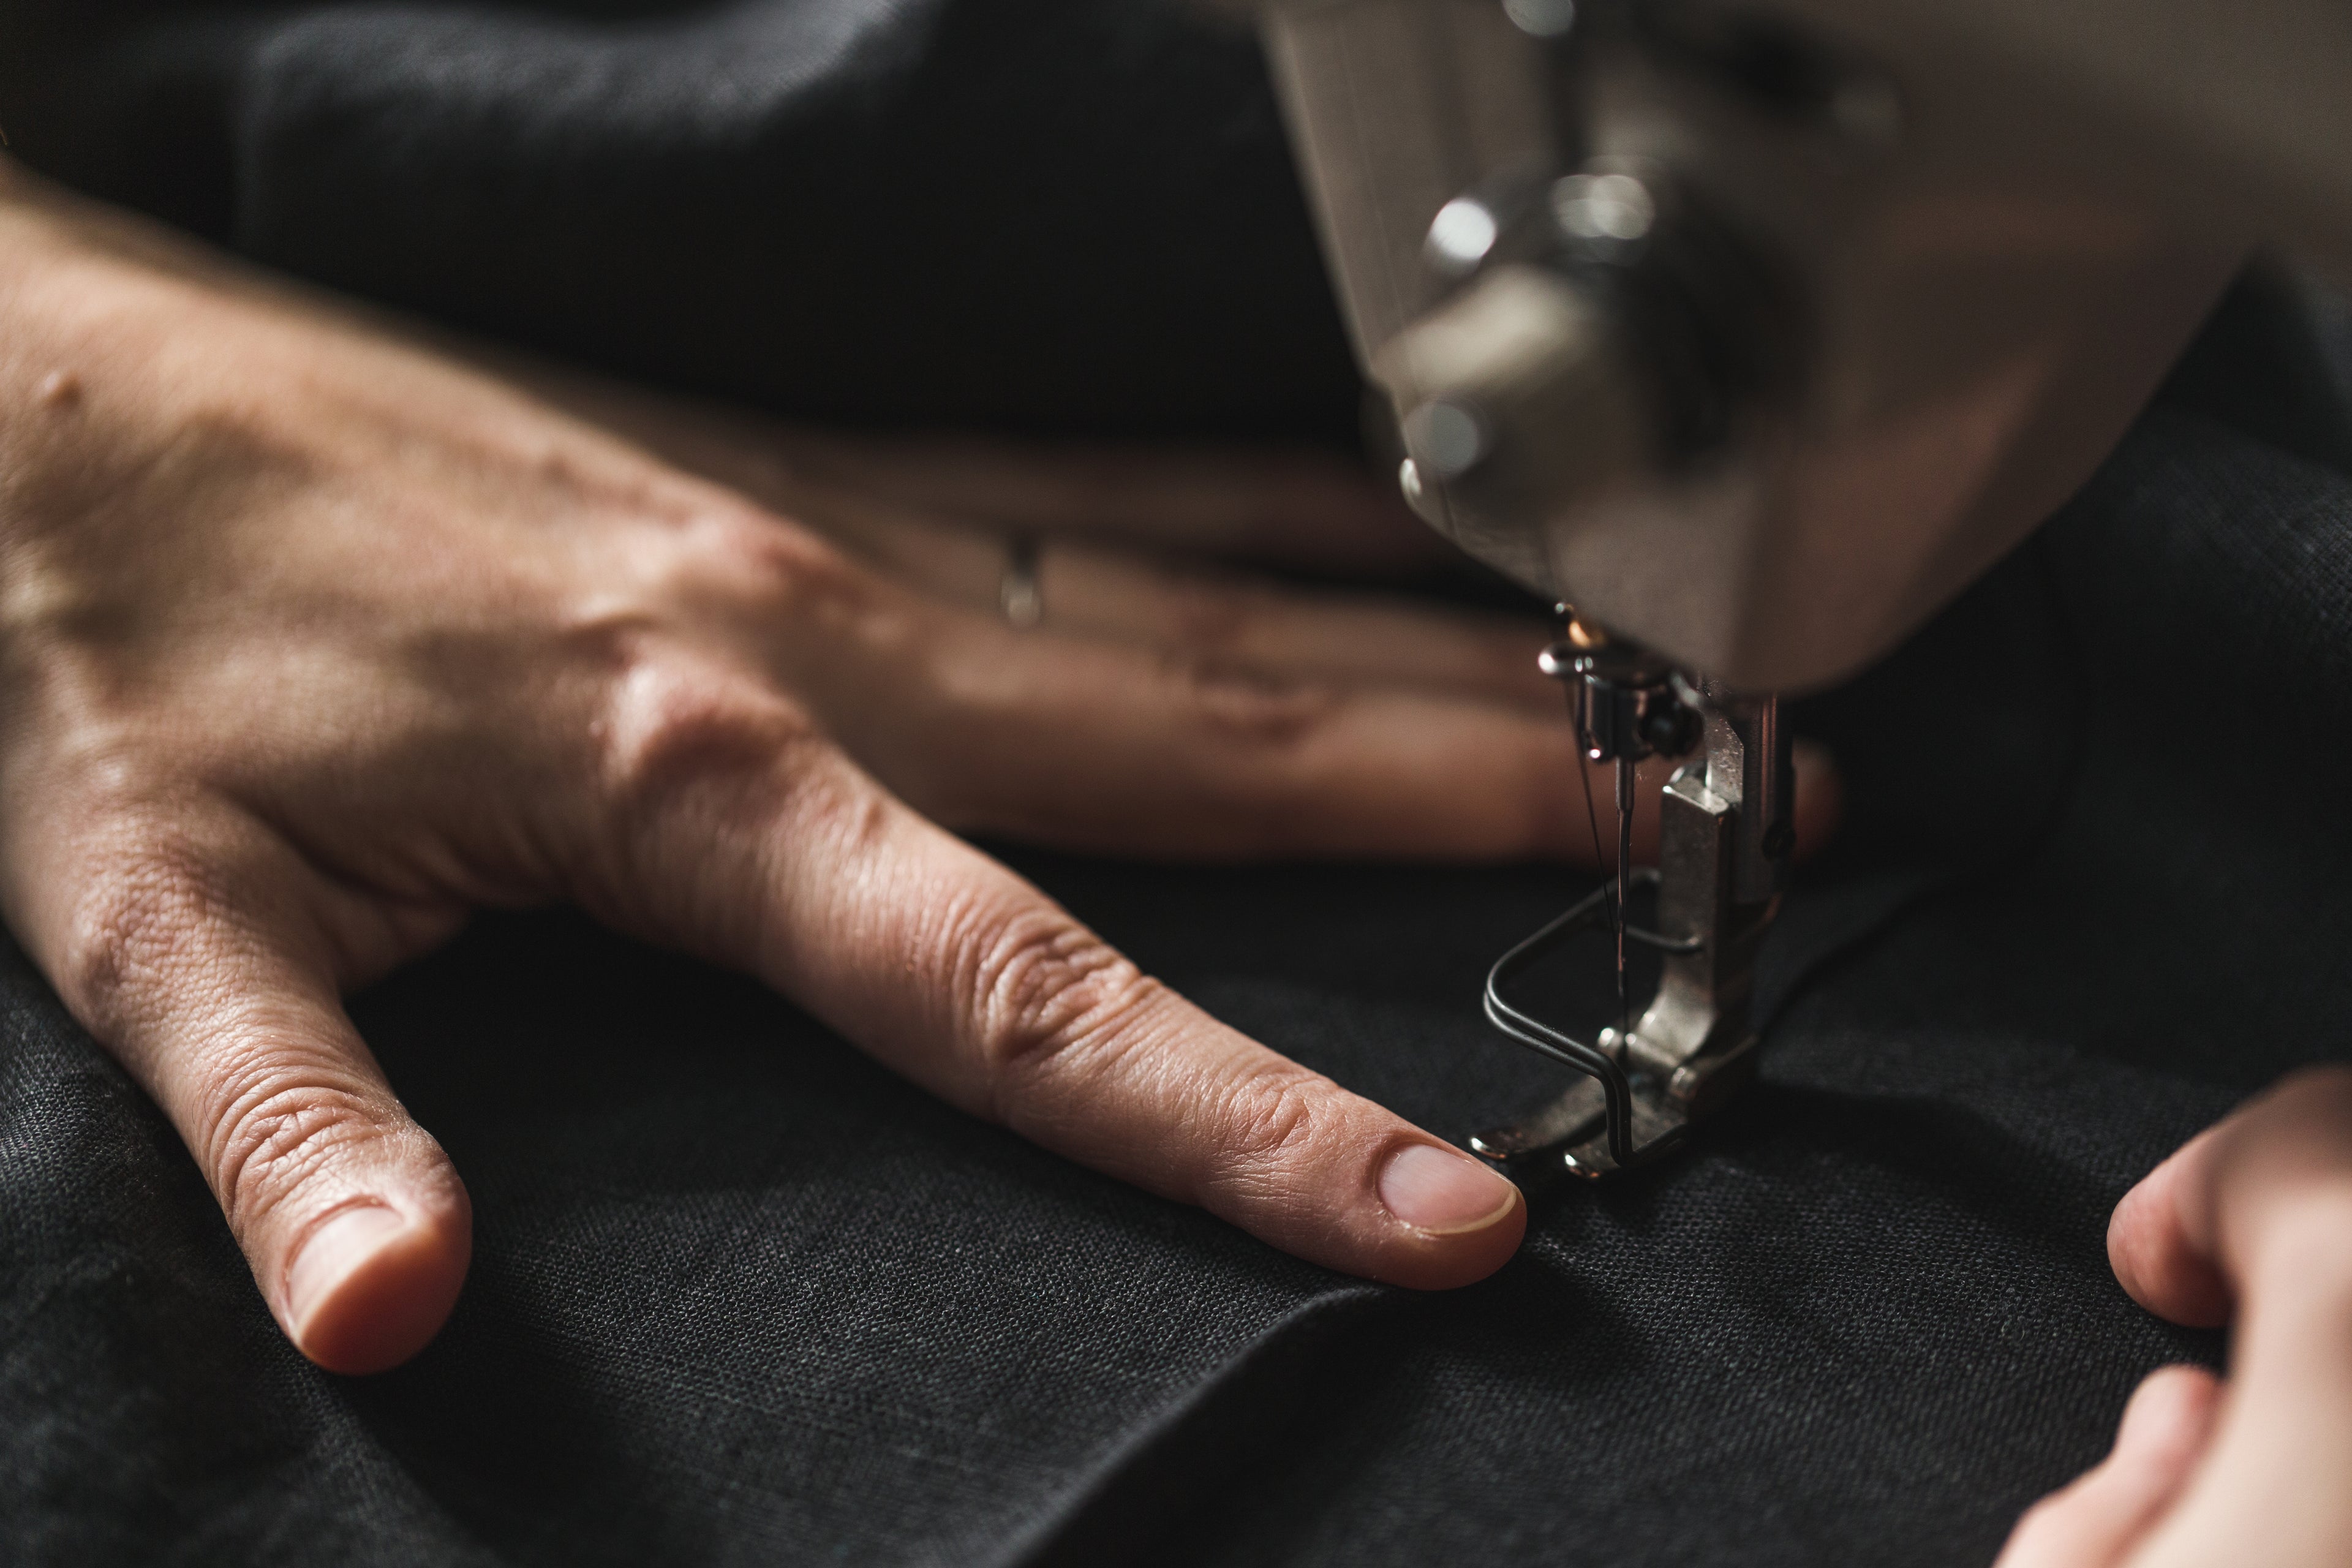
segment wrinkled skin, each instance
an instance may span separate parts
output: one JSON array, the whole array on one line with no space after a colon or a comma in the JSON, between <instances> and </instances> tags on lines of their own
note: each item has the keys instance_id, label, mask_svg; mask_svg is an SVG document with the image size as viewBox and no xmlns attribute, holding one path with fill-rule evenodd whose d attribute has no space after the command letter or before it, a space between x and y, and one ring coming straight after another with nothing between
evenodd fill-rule
<instances>
[{"instance_id":1,"label":"wrinkled skin","mask_svg":"<svg viewBox=\"0 0 2352 1568\"><path fill-rule=\"evenodd\" d=\"M1191 1008L950 828L1108 852L1187 857L1592 858L1586 778L1532 657L1542 628L1370 594L1294 593L1178 558L1253 556L1372 576L1426 563L1428 542L1348 474L1307 458L1058 452L823 438L435 346L43 188L0 162L0 913L72 1009L157 1098L209 1179L271 1310L305 1354L347 1373L395 1365L435 1334L460 1289L470 1250L467 1194L441 1150L402 1108L341 1008L341 994L444 942L475 908L574 900L620 929L760 974L915 1082L1058 1151L1337 1268L1429 1289L1481 1279L1517 1247L1526 1211L1510 1184L1423 1132ZM2132 1401L2111 1458L2021 1521L2002 1568L2352 1563L2352 1072L2300 1076L2189 1144L2118 1206L2110 1247L2124 1287L2176 1321L2235 1325L2231 1379L2168 1368ZM1044 628L1017 632L995 612L1008 532L1043 536ZM1800 841L1822 837L1835 812L1834 775L1801 756Z\"/></svg>"},{"instance_id":2,"label":"wrinkled skin","mask_svg":"<svg viewBox=\"0 0 2352 1568\"><path fill-rule=\"evenodd\" d=\"M0 164L0 911L68 1005L162 1105L209 1180L274 1314L305 1354L345 1373L395 1365L432 1338L457 1299L469 1258L468 1201L457 1172L394 1097L340 997L449 938L473 909L574 901L621 930L753 973L953 1105L1329 1267L1421 1288L1461 1285L1501 1265L1524 1229L1520 1194L1484 1165L1189 1006L955 831L1150 856L1570 857L1590 838L1583 779L1553 690L1531 668L1541 626L1369 594L1292 592L1172 556L1244 552L1376 575L1429 559L1420 531L1339 465L1310 458L1006 451L823 438L528 370L498 371L54 192ZM1009 530L1043 535L1044 626L1017 631L997 611Z\"/></svg>"}]
</instances>

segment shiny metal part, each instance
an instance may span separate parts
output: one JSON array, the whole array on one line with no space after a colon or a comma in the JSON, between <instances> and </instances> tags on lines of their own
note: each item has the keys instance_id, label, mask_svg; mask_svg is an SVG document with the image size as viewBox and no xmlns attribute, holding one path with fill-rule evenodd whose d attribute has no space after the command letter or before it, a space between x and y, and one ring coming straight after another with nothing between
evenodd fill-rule
<instances>
[{"instance_id":1,"label":"shiny metal part","mask_svg":"<svg viewBox=\"0 0 2352 1568\"><path fill-rule=\"evenodd\" d=\"M1017 629L1031 630L1042 624L1045 614L1040 575L1040 550L1036 539L1025 534L1017 534L1007 540L1005 563L999 583L999 610L1006 622Z\"/></svg>"},{"instance_id":2,"label":"shiny metal part","mask_svg":"<svg viewBox=\"0 0 2352 1568\"><path fill-rule=\"evenodd\" d=\"M1753 1073L1756 1036L1751 1008L1755 957L1778 907L1782 872L1791 843L1789 747L1775 700L1742 700L1719 692L1705 695L1706 752L1675 773L1662 799L1660 867L1644 879L1659 889L1654 927L1626 927L1624 936L1664 953L1659 987L1631 1033L1604 1027L1588 1043L1513 1005L1508 989L1537 965L1578 945L1595 955L1611 919L1610 894L1598 890L1507 954L1489 973L1483 1004L1488 1019L1511 1038L1588 1076L1547 1107L1516 1124L1473 1137L1474 1151L1513 1166L1549 1166L1578 1176L1601 1176L1646 1163L1670 1150Z\"/></svg>"},{"instance_id":3,"label":"shiny metal part","mask_svg":"<svg viewBox=\"0 0 2352 1568\"><path fill-rule=\"evenodd\" d=\"M1572 29L1577 16L1576 0L1503 0L1505 14L1523 31L1535 37L1550 38L1563 37Z\"/></svg>"},{"instance_id":4,"label":"shiny metal part","mask_svg":"<svg viewBox=\"0 0 2352 1568\"><path fill-rule=\"evenodd\" d=\"M2246 256L2263 244L2352 279L2352 5L2333 0L1255 0L1359 361L1391 400L1406 455L1399 484L1419 515L1489 566L1591 617L1545 664L1573 689L1584 755L1617 763L1624 799L1639 757L1700 741L1669 730L1702 713L1705 754L1665 786L1656 930L1623 931L1624 900L1599 892L1508 954L1488 977L1486 1015L1519 1042L1591 1075L1536 1118L1475 1141L1481 1152L1590 1174L1638 1163L1670 1146L1751 1069L1753 966L1793 843L1789 744L1774 701L1738 695L1825 686L1893 647L2062 503L2112 448ZM1640 1022L1579 1039L1514 1005L1513 983L1604 922L1668 955Z\"/></svg>"},{"instance_id":5,"label":"shiny metal part","mask_svg":"<svg viewBox=\"0 0 2352 1568\"><path fill-rule=\"evenodd\" d=\"M2243 258L2266 241L2352 276L2352 10L2338 0L1281 0L1259 11L1359 355L1405 423L1415 510L1470 552L1549 598L1566 598L1683 667L1756 690L1794 691L1834 681L1895 645L2071 494L2119 437Z\"/></svg>"},{"instance_id":6,"label":"shiny metal part","mask_svg":"<svg viewBox=\"0 0 2352 1568\"><path fill-rule=\"evenodd\" d=\"M1432 222L1426 242L1427 258L1432 268L1444 276L1466 276L1485 261L1500 237L1499 223L1490 205L1475 195L1463 195L1446 204Z\"/></svg>"},{"instance_id":7,"label":"shiny metal part","mask_svg":"<svg viewBox=\"0 0 2352 1568\"><path fill-rule=\"evenodd\" d=\"M1580 619L1570 619L1567 636L1539 656L1539 668L1569 686L1571 709L1581 751L1588 761L1638 763L1655 755L1680 757L1694 749L1701 736L1702 717L1695 703L1697 694L1667 663L1636 646L1611 638Z\"/></svg>"}]
</instances>

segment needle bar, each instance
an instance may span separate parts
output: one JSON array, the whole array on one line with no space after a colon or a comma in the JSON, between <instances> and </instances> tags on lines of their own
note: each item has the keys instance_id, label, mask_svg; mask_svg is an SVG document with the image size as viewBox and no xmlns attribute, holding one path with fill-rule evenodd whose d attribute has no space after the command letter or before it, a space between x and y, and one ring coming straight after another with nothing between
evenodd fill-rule
<instances>
[{"instance_id":1,"label":"needle bar","mask_svg":"<svg viewBox=\"0 0 2352 1568\"><path fill-rule=\"evenodd\" d=\"M1619 832L1614 905L1615 980L1621 1047L1630 1035L1630 1009L1628 989L1627 935L1632 868L1631 847L1636 784L1634 760L1622 753L1616 760L1615 784Z\"/></svg>"}]
</instances>

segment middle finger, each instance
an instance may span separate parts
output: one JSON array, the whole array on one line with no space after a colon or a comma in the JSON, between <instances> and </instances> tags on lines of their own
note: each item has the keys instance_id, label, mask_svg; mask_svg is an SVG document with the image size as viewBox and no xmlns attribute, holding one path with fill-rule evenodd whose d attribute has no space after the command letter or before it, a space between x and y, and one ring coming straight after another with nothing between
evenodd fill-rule
<instances>
[{"instance_id":1,"label":"middle finger","mask_svg":"<svg viewBox=\"0 0 2352 1568\"><path fill-rule=\"evenodd\" d=\"M1107 642L1015 631L982 616L933 610L915 636L843 641L837 663L814 694L826 729L905 799L946 825L1076 849L1189 858L1380 856L1482 862L1543 855L1603 862L1615 799L1605 771L1584 766L1566 716L1402 689L1270 676ZM1656 789L1637 792L1636 856L1646 857L1655 839ZM1643 785L1657 785L1670 763L1652 763Z\"/></svg>"}]
</instances>

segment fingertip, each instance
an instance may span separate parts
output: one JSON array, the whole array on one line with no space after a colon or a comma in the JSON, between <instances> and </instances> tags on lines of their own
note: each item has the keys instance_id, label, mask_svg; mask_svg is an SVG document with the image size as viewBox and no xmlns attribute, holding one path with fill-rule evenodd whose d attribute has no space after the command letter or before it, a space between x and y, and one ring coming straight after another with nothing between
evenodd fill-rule
<instances>
[{"instance_id":1,"label":"fingertip","mask_svg":"<svg viewBox=\"0 0 2352 1568\"><path fill-rule=\"evenodd\" d=\"M2177 1482L2205 1449L2217 1414L2222 1385L2218 1376L2201 1367L2184 1363L2164 1367L2144 1379L2131 1397L2120 1424L2114 1451L2116 1460L2154 1467Z\"/></svg>"},{"instance_id":2,"label":"fingertip","mask_svg":"<svg viewBox=\"0 0 2352 1568\"><path fill-rule=\"evenodd\" d=\"M1843 775L1833 754L1820 743L1803 739L1792 742L1791 753L1795 779L1794 827L1796 837L1793 858L1801 862L1822 848L1834 834L1842 819L1843 805Z\"/></svg>"},{"instance_id":3,"label":"fingertip","mask_svg":"<svg viewBox=\"0 0 2352 1568\"><path fill-rule=\"evenodd\" d=\"M289 1337L306 1357L330 1372L357 1376L389 1370L411 1358L434 1338L453 1310L470 1262L470 1213L460 1186L453 1202L400 1205L371 1198L338 1209L315 1225L300 1241L285 1271L283 1321Z\"/></svg>"},{"instance_id":4,"label":"fingertip","mask_svg":"<svg viewBox=\"0 0 2352 1568\"><path fill-rule=\"evenodd\" d=\"M1458 1289L1486 1279L1514 1258L1524 1238L1528 1217L1525 1203L1516 1189L1500 1216L1478 1230L1433 1239L1427 1248L1409 1258L1391 1281L1414 1289L1443 1290Z\"/></svg>"},{"instance_id":5,"label":"fingertip","mask_svg":"<svg viewBox=\"0 0 2352 1568\"><path fill-rule=\"evenodd\" d=\"M2189 1234L2181 1210L2182 1183L2189 1170L2185 1150L2168 1159L2126 1194L2112 1215L2107 1236L2108 1257L2117 1280L2136 1302L2168 1320L2191 1327L2217 1327L2228 1322L2233 1302L2221 1271L2196 1247Z\"/></svg>"},{"instance_id":6,"label":"fingertip","mask_svg":"<svg viewBox=\"0 0 2352 1568\"><path fill-rule=\"evenodd\" d=\"M1520 1189L1488 1165L1451 1147L1432 1142L1413 1142L1391 1152L1380 1169L1376 1189L1395 1233L1373 1277L1417 1289L1448 1289L1474 1283L1493 1274L1515 1254L1524 1237L1528 1215Z\"/></svg>"},{"instance_id":7,"label":"fingertip","mask_svg":"<svg viewBox=\"0 0 2352 1568\"><path fill-rule=\"evenodd\" d=\"M2158 1255L2163 1244L2163 1233L2169 1221L2164 1211L2169 1195L2160 1189L2157 1178L2166 1168L2159 1165L2158 1170L2129 1189L2113 1209L2106 1233L2106 1247L2111 1268L2119 1284L2133 1300L2152 1310L2150 1282L2161 1265Z\"/></svg>"},{"instance_id":8,"label":"fingertip","mask_svg":"<svg viewBox=\"0 0 2352 1568\"><path fill-rule=\"evenodd\" d=\"M2081 1568L2120 1562L2175 1505L2211 1437L2220 1389L2219 1381L2200 1368L2178 1364L2159 1370L2143 1381L2128 1402L2109 1456L2066 1488L2041 1500L2021 1519L1996 1568Z\"/></svg>"}]
</instances>

